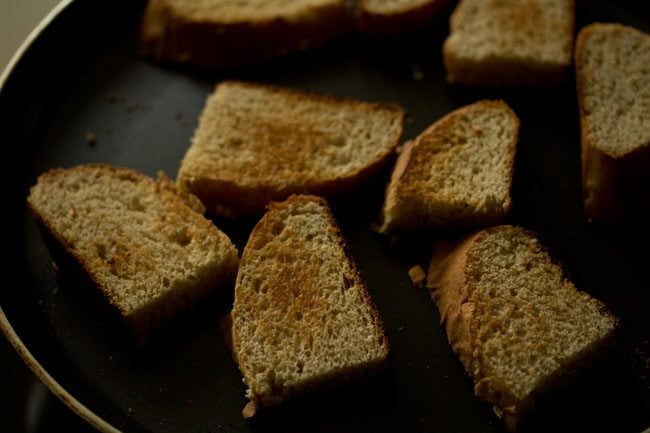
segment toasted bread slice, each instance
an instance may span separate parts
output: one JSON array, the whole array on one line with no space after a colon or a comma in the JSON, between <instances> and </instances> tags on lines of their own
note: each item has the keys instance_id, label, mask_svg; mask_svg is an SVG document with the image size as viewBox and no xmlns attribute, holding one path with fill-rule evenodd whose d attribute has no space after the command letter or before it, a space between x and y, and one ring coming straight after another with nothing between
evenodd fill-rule
<instances>
[{"instance_id":1,"label":"toasted bread slice","mask_svg":"<svg viewBox=\"0 0 650 433\"><path fill-rule=\"evenodd\" d=\"M202 215L203 207L196 197L179 191L169 179L163 176L156 181L133 170L105 165L83 165L67 169L55 169L41 175L29 195L28 204L41 227L51 235L59 247L69 253L85 275L100 289L106 299L127 321L139 341L144 342L152 330L209 293L234 282L238 264L237 251L227 236Z\"/></svg>"},{"instance_id":2,"label":"toasted bread slice","mask_svg":"<svg viewBox=\"0 0 650 433\"><path fill-rule=\"evenodd\" d=\"M567 69L571 64L575 21L574 0L461 0L450 19L450 35L442 47L448 82L468 85L491 86L551 86L562 80Z\"/></svg>"},{"instance_id":3,"label":"toasted bread slice","mask_svg":"<svg viewBox=\"0 0 650 433\"><path fill-rule=\"evenodd\" d=\"M585 211L589 220L614 221L650 215L650 202L645 198L650 187L650 68L650 35L624 25L595 23L582 29L577 39L575 55L577 92L580 109L582 154L582 173Z\"/></svg>"},{"instance_id":4,"label":"toasted bread slice","mask_svg":"<svg viewBox=\"0 0 650 433\"><path fill-rule=\"evenodd\" d=\"M291 196L284 202L270 204L267 212L253 230L244 250L236 284L234 306L231 314L233 352L248 388L247 395L251 400L244 412L244 416L253 416L257 407L279 404L293 395L341 383L351 378L375 371L386 362L389 349L380 317L354 263L347 253L344 239L325 200L312 196Z\"/></svg>"},{"instance_id":5,"label":"toasted bread slice","mask_svg":"<svg viewBox=\"0 0 650 433\"><path fill-rule=\"evenodd\" d=\"M519 124L518 116L502 101L480 101L450 113L432 125L413 141L407 143L399 157L386 193L386 198L381 218L380 233L404 233L433 232L445 229L463 229L489 226L501 222L509 213L511 206L510 192Z\"/></svg>"},{"instance_id":6,"label":"toasted bread slice","mask_svg":"<svg viewBox=\"0 0 650 433\"><path fill-rule=\"evenodd\" d=\"M467 238L457 245L440 243L435 246L426 284L438 308L451 346L475 383L474 393L480 398L495 405L495 410L504 420L509 430L514 431L523 416L531 407L538 396L562 384L613 340L617 322L602 303L579 291L564 276L560 267L553 262L536 237L521 228L509 226L500 226L484 230Z\"/></svg>"},{"instance_id":7,"label":"toasted bread slice","mask_svg":"<svg viewBox=\"0 0 650 433\"><path fill-rule=\"evenodd\" d=\"M159 61L186 62L205 67L235 66L264 61L293 51L297 51L326 42L346 32L351 27L344 0L246 0L242 1L220 0L149 0L142 22L140 35L142 52Z\"/></svg>"},{"instance_id":8,"label":"toasted bread slice","mask_svg":"<svg viewBox=\"0 0 650 433\"><path fill-rule=\"evenodd\" d=\"M430 23L442 12L450 0L358 0L357 5L357 18L359 30L366 35L374 37L383 37L399 35L419 29Z\"/></svg>"},{"instance_id":9,"label":"toasted bread slice","mask_svg":"<svg viewBox=\"0 0 650 433\"><path fill-rule=\"evenodd\" d=\"M180 186L198 196L212 213L236 215L261 213L267 203L273 200L283 200L293 193L312 193L322 195L332 195L351 189L367 178L391 158L398 143L402 129L403 110L395 106L360 102L248 83L227 81L220 84L209 98L202 114L190 148L182 162L177 181Z\"/></svg>"}]
</instances>

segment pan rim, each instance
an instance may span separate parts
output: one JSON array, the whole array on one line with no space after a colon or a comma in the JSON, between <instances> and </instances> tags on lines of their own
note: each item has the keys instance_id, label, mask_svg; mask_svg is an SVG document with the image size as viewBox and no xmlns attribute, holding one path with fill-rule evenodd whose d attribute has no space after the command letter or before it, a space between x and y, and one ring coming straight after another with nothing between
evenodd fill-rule
<instances>
[{"instance_id":1,"label":"pan rim","mask_svg":"<svg viewBox=\"0 0 650 433\"><path fill-rule=\"evenodd\" d=\"M15 330L0 305L0 329L28 367L54 395L74 412L93 427L104 433L120 433L122 432L110 424L78 400L53 377L49 373L32 354ZM5 68L0 75L0 92L1 94L8 79L12 74L21 59L43 32L74 0L61 0L36 26L25 39L11 58Z\"/></svg>"}]
</instances>

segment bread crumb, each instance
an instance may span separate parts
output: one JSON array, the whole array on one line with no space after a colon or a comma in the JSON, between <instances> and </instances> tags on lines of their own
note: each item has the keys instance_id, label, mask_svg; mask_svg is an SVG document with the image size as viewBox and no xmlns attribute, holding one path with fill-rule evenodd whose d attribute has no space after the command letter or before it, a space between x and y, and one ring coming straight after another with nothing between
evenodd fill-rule
<instances>
[{"instance_id":1,"label":"bread crumb","mask_svg":"<svg viewBox=\"0 0 650 433\"><path fill-rule=\"evenodd\" d=\"M426 274L423 269L419 264L410 268L408 272L410 278L414 286L418 287L422 287L424 281L426 277Z\"/></svg>"},{"instance_id":2,"label":"bread crumb","mask_svg":"<svg viewBox=\"0 0 650 433\"><path fill-rule=\"evenodd\" d=\"M399 328L398 326L398 331L401 332L403 332L405 328L404 326L400 326Z\"/></svg>"},{"instance_id":3,"label":"bread crumb","mask_svg":"<svg viewBox=\"0 0 650 433\"><path fill-rule=\"evenodd\" d=\"M89 131L85 133L85 140L88 145L92 146L96 144L97 143L97 139L95 134L93 132Z\"/></svg>"},{"instance_id":4,"label":"bread crumb","mask_svg":"<svg viewBox=\"0 0 650 433\"><path fill-rule=\"evenodd\" d=\"M255 402L251 400L245 406L242 413L244 418L247 419L252 417L256 414L257 410L257 406Z\"/></svg>"}]
</instances>

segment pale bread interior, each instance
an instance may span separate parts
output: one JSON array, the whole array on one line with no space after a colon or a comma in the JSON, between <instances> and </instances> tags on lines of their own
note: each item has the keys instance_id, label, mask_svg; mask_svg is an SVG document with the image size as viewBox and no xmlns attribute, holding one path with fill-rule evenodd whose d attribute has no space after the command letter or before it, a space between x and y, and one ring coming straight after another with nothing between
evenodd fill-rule
<instances>
[{"instance_id":1,"label":"pale bread interior","mask_svg":"<svg viewBox=\"0 0 650 433\"><path fill-rule=\"evenodd\" d=\"M346 254L343 239L324 200L309 196L292 196L286 202L273 204L253 231L244 251L236 285L234 307L232 312L234 352L248 388L248 397L260 406L276 404L293 394L343 381L348 377L375 369L386 361L388 346L378 314L354 264Z\"/></svg>"},{"instance_id":2,"label":"pale bread interior","mask_svg":"<svg viewBox=\"0 0 650 433\"><path fill-rule=\"evenodd\" d=\"M237 251L227 236L196 210L203 210L196 198L179 193L172 182L165 178L156 181L132 170L99 165L87 165L66 169L57 169L43 174L31 191L28 201L36 216L61 244L85 270L109 300L133 326L137 335L145 337L150 327L156 327L158 323L182 310L197 299L234 280L238 263Z\"/></svg>"},{"instance_id":3,"label":"pale bread interior","mask_svg":"<svg viewBox=\"0 0 650 433\"><path fill-rule=\"evenodd\" d=\"M578 77L583 118L584 133L590 145L614 157L620 157L644 146L650 146L650 67L650 36L633 28L615 24L603 24L597 23L582 30L581 43L577 44L576 57L576 69Z\"/></svg>"},{"instance_id":4,"label":"pale bread interior","mask_svg":"<svg viewBox=\"0 0 650 433\"><path fill-rule=\"evenodd\" d=\"M518 118L505 103L498 101L481 101L452 112L432 125L413 142L408 143L399 158L387 191L381 233L431 231L495 224L505 218L511 207L510 191L519 124Z\"/></svg>"}]
</instances>

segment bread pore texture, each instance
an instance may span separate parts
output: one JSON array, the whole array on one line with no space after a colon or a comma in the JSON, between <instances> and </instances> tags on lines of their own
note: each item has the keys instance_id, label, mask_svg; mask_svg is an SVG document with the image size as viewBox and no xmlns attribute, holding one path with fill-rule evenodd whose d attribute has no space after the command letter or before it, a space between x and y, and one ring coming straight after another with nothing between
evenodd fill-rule
<instances>
[{"instance_id":1,"label":"bread pore texture","mask_svg":"<svg viewBox=\"0 0 650 433\"><path fill-rule=\"evenodd\" d=\"M151 331L162 326L166 321L207 295L234 282L239 261L236 249L228 237L203 216L203 207L196 197L178 190L173 183L163 175L156 181L134 170L104 165L83 165L65 169L53 169L40 176L37 183L31 190L28 203L36 219L61 249L69 254L82 272L97 286L103 295L128 323L138 341L145 342Z\"/></svg>"},{"instance_id":2,"label":"bread pore texture","mask_svg":"<svg viewBox=\"0 0 650 433\"><path fill-rule=\"evenodd\" d=\"M513 87L522 86L533 86L548 87L561 81L567 68L571 65L575 21L574 0L461 0L450 18L450 34L443 45L443 55L448 82L468 85Z\"/></svg>"},{"instance_id":3,"label":"bread pore texture","mask_svg":"<svg viewBox=\"0 0 650 433\"><path fill-rule=\"evenodd\" d=\"M290 90L282 88L241 82L226 81L218 85L214 93L209 97L188 151L182 161L177 181L180 187L198 196L210 212L228 215L241 215L262 213L266 204L273 200L280 201L295 193L310 193L329 196L346 192L364 181L392 157L402 132L403 110L395 106L354 101Z\"/></svg>"},{"instance_id":4,"label":"bread pore texture","mask_svg":"<svg viewBox=\"0 0 650 433\"><path fill-rule=\"evenodd\" d=\"M451 346L475 384L474 391L477 396L495 406L495 411L504 421L509 430L514 431L539 396L559 386L612 343L618 320L607 311L603 303L576 289L533 234L514 226L499 226L476 233L457 244L439 243L435 245L426 283L438 308Z\"/></svg>"},{"instance_id":5,"label":"bread pore texture","mask_svg":"<svg viewBox=\"0 0 650 433\"><path fill-rule=\"evenodd\" d=\"M292 196L283 203L271 203L267 212L254 229L244 250L236 284L234 305L231 315L233 352L248 388L247 395L250 401L244 412L245 416L253 416L257 407L276 405L295 395L338 384L374 371L386 364L389 348L380 317L354 263L347 253L344 239L325 200L312 196Z\"/></svg>"},{"instance_id":6,"label":"bread pore texture","mask_svg":"<svg viewBox=\"0 0 650 433\"><path fill-rule=\"evenodd\" d=\"M386 194L385 202L381 217L380 233L404 233L409 234L484 227L499 223L507 216L511 207L511 187L519 124L519 119L503 101L480 101L474 104L456 110L434 123L414 140L406 143L396 163Z\"/></svg>"},{"instance_id":7,"label":"bread pore texture","mask_svg":"<svg viewBox=\"0 0 650 433\"><path fill-rule=\"evenodd\" d=\"M650 202L645 198L650 187L650 69L650 35L630 27L618 24L594 23L582 29L577 38L575 55L577 92L580 111L581 128L582 174L585 212L588 219L612 224L640 216L644 224L650 213Z\"/></svg>"}]
</instances>

